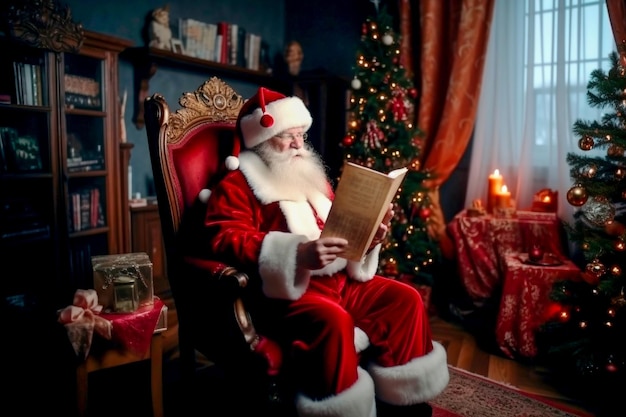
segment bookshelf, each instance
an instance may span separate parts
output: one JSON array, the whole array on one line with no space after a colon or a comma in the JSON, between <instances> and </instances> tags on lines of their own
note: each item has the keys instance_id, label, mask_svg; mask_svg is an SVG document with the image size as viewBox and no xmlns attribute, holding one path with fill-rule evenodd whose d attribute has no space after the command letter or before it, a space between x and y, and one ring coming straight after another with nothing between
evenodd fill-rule
<instances>
[{"instance_id":1,"label":"bookshelf","mask_svg":"<svg viewBox=\"0 0 626 417\"><path fill-rule=\"evenodd\" d=\"M81 25L71 20L71 13L53 2L40 2L32 0L20 3L2 17L8 30L0 36L0 44L4 54L2 74L10 74L0 80L0 128L2 157L0 165L0 260L7 271L19 271L19 279L4 280L0 286L3 302L18 306L41 301L62 307L76 288L92 288L91 256L118 252L126 238L122 227L119 158L118 54L132 44L125 40L84 30Z\"/></svg>"}]
</instances>

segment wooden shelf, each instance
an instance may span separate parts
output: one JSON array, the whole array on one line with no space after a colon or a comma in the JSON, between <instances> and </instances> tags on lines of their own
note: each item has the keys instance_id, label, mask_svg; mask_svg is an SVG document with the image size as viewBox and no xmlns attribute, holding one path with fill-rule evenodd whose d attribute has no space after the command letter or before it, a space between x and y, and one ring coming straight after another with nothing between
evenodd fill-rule
<instances>
[{"instance_id":1,"label":"wooden shelf","mask_svg":"<svg viewBox=\"0 0 626 417\"><path fill-rule=\"evenodd\" d=\"M284 90L285 82L265 72L253 70L238 66L224 64L188 56L161 49L148 47L133 47L127 49L122 53L121 57L131 62L135 68L135 79L137 104L133 118L136 127L140 129L144 127L143 112L143 103L149 92L149 82L156 72L159 66L171 67L181 70L207 72L213 75L235 79L266 86L280 90Z\"/></svg>"}]
</instances>

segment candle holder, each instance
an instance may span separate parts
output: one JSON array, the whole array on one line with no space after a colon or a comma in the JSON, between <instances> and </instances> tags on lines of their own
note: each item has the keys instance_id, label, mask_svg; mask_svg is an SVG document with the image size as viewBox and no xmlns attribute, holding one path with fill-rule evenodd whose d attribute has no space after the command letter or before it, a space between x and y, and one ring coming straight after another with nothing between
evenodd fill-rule
<instances>
[{"instance_id":1,"label":"candle holder","mask_svg":"<svg viewBox=\"0 0 626 417\"><path fill-rule=\"evenodd\" d=\"M531 211L538 212L558 212L558 191L553 191L547 188L544 188L539 191L533 196L533 200L531 208Z\"/></svg>"}]
</instances>

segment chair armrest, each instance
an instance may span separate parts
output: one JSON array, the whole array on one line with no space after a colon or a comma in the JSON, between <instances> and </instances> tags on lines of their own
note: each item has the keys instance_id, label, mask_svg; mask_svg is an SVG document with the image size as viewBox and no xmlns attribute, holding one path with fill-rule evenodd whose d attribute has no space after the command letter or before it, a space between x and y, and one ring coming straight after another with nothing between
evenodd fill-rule
<instances>
[{"instance_id":1,"label":"chair armrest","mask_svg":"<svg viewBox=\"0 0 626 417\"><path fill-rule=\"evenodd\" d=\"M202 271L207 271L212 279L216 279L219 283L220 291L224 289L228 295L233 296L233 310L237 323L246 342L252 351L263 359L267 365L267 373L270 377L278 375L282 362L282 351L276 342L268 338L258 334L255 329L250 315L245 306L240 294L241 290L247 287L250 278L244 273L231 266L219 261L205 259L188 256L183 258L184 263Z\"/></svg>"},{"instance_id":2,"label":"chair armrest","mask_svg":"<svg viewBox=\"0 0 626 417\"><path fill-rule=\"evenodd\" d=\"M244 273L229 265L219 261L204 259L190 256L186 256L182 259L184 263L197 269L209 272L211 278L220 281L220 287L225 290L229 294L237 294L239 289L247 287L250 278Z\"/></svg>"}]
</instances>

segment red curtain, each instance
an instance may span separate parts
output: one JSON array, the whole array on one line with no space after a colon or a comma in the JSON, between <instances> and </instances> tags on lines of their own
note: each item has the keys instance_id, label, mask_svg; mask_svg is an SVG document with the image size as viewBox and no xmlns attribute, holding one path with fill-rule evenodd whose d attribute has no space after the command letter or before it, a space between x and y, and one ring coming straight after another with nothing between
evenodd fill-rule
<instances>
[{"instance_id":1,"label":"red curtain","mask_svg":"<svg viewBox=\"0 0 626 417\"><path fill-rule=\"evenodd\" d=\"M618 51L621 57L621 65L626 68L626 0L607 0L606 2L609 16Z\"/></svg>"},{"instance_id":2,"label":"red curtain","mask_svg":"<svg viewBox=\"0 0 626 417\"><path fill-rule=\"evenodd\" d=\"M421 150L422 168L433 173L431 200L433 204L430 226L430 234L440 240L445 255L449 249L445 228L445 221L439 200L439 186L446 181L458 164L470 141L476 116L495 0L422 0L418 2L399 0L402 57L404 65L417 75L420 93L417 120L418 125L426 134ZM418 10L411 10L412 3L417 6ZM418 24L420 28L413 28L410 24ZM413 65L420 66L415 71Z\"/></svg>"}]
</instances>

